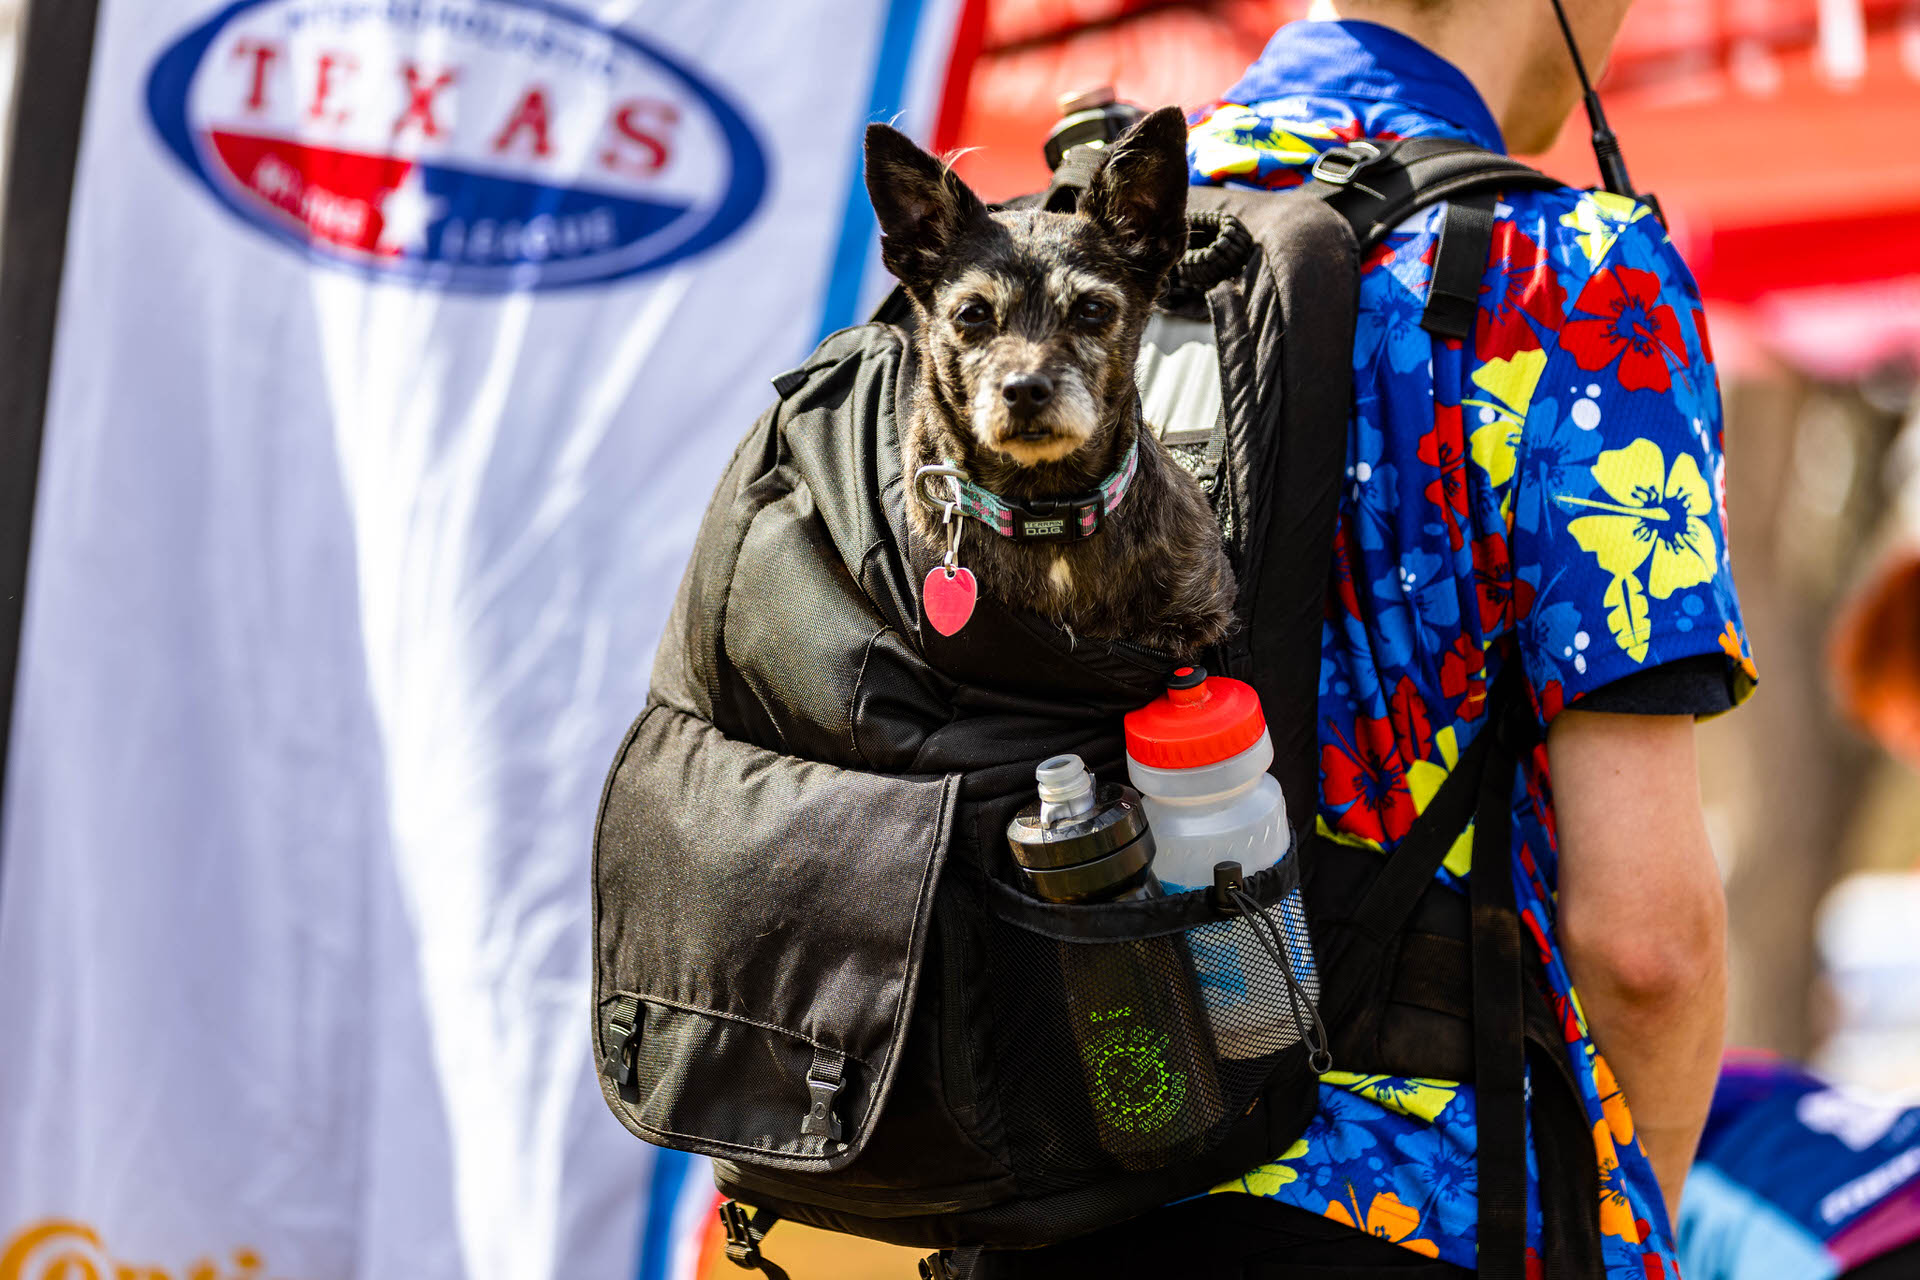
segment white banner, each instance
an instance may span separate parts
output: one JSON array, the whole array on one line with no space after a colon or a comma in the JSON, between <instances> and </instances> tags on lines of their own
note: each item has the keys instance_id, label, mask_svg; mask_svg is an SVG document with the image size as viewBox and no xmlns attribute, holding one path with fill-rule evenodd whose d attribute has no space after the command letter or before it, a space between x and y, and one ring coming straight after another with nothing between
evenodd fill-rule
<instances>
[{"instance_id":1,"label":"white banner","mask_svg":"<svg viewBox=\"0 0 1920 1280\"><path fill-rule=\"evenodd\" d=\"M71 218L39 489L0 864L0 1280L540 1280L685 1274L711 1185L680 1156L648 1187L654 1156L606 1114L589 1056L589 837L604 770L647 684L654 643L711 486L737 439L771 398L766 380L874 294L870 225L857 185L859 124L877 110L927 137L959 0L623 0L574 9L532 0L102 0Z\"/></svg>"}]
</instances>

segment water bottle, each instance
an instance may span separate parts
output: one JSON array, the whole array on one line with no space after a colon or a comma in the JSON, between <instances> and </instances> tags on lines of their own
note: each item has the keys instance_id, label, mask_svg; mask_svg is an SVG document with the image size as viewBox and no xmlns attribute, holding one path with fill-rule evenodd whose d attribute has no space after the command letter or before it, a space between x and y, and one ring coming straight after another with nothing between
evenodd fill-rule
<instances>
[{"instance_id":1,"label":"water bottle","mask_svg":"<svg viewBox=\"0 0 1920 1280\"><path fill-rule=\"evenodd\" d=\"M1070 1032L1089 1098L1099 1145L1125 1169L1149 1170L1189 1152L1224 1115L1208 1019L1183 937L1177 934L1113 941L1054 941ZM1098 788L1079 756L1063 755L1048 759L1035 770L1039 798L1008 823L1008 842L1032 895L1053 903L1115 902L1165 896L1153 870L1156 843L1138 793L1117 784Z\"/></svg>"},{"instance_id":2,"label":"water bottle","mask_svg":"<svg viewBox=\"0 0 1920 1280\"><path fill-rule=\"evenodd\" d=\"M1292 855L1286 807L1278 782L1267 772L1275 754L1257 695L1250 685L1225 677L1209 677L1202 667L1176 669L1164 695L1124 717L1128 774L1141 796L1156 843L1158 876L1167 893L1212 887L1217 864L1234 861L1248 878ZM1318 1000L1317 976L1301 913L1283 907L1267 912L1281 927L1293 975L1276 974L1274 956L1249 922L1229 920L1194 931L1190 950L1219 1051L1227 1059L1255 1059L1276 1053L1298 1038L1302 1029L1281 1017L1288 1004L1282 984L1296 975L1307 1000Z\"/></svg>"}]
</instances>

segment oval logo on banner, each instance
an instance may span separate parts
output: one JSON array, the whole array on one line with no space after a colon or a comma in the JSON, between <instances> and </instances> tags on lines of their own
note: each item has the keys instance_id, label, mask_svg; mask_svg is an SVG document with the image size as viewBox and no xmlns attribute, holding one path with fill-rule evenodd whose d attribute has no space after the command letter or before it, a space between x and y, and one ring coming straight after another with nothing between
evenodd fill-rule
<instances>
[{"instance_id":1,"label":"oval logo on banner","mask_svg":"<svg viewBox=\"0 0 1920 1280\"><path fill-rule=\"evenodd\" d=\"M540 0L238 0L170 46L155 63L146 88L149 111L165 146L234 214L316 260L447 288L490 291L585 285L660 268L710 248L740 228L763 198L765 156L743 116L705 80L641 37Z\"/></svg>"}]
</instances>

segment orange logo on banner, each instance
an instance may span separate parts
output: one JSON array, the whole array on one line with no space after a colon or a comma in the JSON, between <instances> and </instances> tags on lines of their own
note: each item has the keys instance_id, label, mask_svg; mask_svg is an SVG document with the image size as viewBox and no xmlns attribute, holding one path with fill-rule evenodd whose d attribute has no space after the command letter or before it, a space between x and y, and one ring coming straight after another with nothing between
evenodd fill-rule
<instances>
[{"instance_id":1,"label":"orange logo on banner","mask_svg":"<svg viewBox=\"0 0 1920 1280\"><path fill-rule=\"evenodd\" d=\"M175 1272L151 1264L122 1262L110 1258L97 1231L82 1222L51 1219L28 1225L7 1242L4 1253L0 1253L0 1280L263 1280L263 1261L255 1250L243 1247L232 1250L230 1267L222 1267L206 1257L192 1262L185 1271Z\"/></svg>"}]
</instances>

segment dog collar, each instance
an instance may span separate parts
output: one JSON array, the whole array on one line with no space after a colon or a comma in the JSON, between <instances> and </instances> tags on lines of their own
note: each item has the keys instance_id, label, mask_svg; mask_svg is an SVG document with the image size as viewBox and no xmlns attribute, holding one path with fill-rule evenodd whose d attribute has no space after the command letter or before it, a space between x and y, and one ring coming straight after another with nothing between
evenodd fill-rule
<instances>
[{"instance_id":1,"label":"dog collar","mask_svg":"<svg viewBox=\"0 0 1920 1280\"><path fill-rule=\"evenodd\" d=\"M1118 467L1091 492L1067 498L1011 500L977 485L953 463L920 467L915 476L922 500L942 509L952 503L958 511L1013 541L1072 541L1090 537L1098 532L1104 519L1120 506L1136 473L1139 447L1137 439L1129 448ZM940 478L948 479L951 496L935 497L926 482Z\"/></svg>"}]
</instances>

